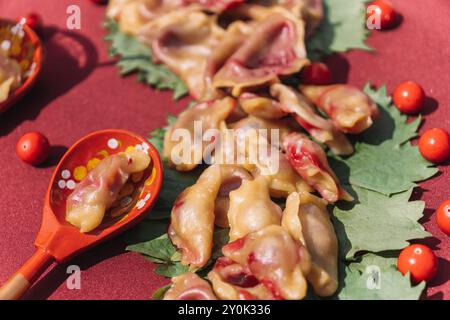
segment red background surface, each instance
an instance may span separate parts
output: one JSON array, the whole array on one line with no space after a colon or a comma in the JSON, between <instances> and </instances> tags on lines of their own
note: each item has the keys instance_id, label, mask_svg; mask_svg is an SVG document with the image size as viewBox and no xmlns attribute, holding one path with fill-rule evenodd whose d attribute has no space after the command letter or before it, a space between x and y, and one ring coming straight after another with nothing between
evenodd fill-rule
<instances>
[{"instance_id":1,"label":"red background surface","mask_svg":"<svg viewBox=\"0 0 450 320\"><path fill-rule=\"evenodd\" d=\"M4 282L33 252L33 242L40 225L43 200L52 171L60 155L77 139L95 130L110 128L124 128L145 136L152 129L164 124L167 113L177 113L186 105L186 101L173 102L170 92L156 92L136 82L134 77L120 78L112 60L107 56L107 45L103 40L105 32L102 26L104 7L93 5L89 0L13 0L0 0L0 17L15 18L32 10L41 14L45 23L43 37L47 50L46 63L41 77L31 93L0 118L0 283ZM328 63L334 71L336 81L350 83L361 86L368 80L378 85L386 84L391 92L400 81L412 79L422 83L428 97L426 104L425 121L420 132L431 127L443 127L450 131L450 96L448 92L450 80L450 39L448 34L450 6L449 0L419 1L391 0L403 17L403 23L393 31L375 32L368 41L377 53L357 51L330 59ZM25 299L148 299L153 291L168 281L152 274L153 266L136 253L124 253L124 244L117 238L91 250L70 262L81 267L81 290L67 290L66 285L66 266L56 266L32 288ZM436 238L425 241L437 251L440 266L437 278L430 283L426 295L434 299L450 299L450 239L437 228L433 213L440 202L450 197L450 166L440 166L441 174L432 180L421 184L422 189L415 194L427 203L423 224ZM15 153L15 145L21 134L37 129L47 135L53 145L51 161L42 167L34 168L19 161ZM66 28L67 6L77 4L81 9L81 30L70 31Z\"/></svg>"}]
</instances>

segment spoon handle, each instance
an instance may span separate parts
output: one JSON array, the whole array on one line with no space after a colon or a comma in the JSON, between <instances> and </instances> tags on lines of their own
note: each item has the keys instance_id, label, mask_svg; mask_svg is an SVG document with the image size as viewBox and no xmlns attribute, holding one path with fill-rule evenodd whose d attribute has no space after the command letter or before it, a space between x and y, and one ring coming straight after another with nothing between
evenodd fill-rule
<instances>
[{"instance_id":1,"label":"spoon handle","mask_svg":"<svg viewBox=\"0 0 450 320\"><path fill-rule=\"evenodd\" d=\"M20 298L37 279L48 267L52 263L54 259L50 254L39 248L38 248L28 261L5 283L0 287L0 300L15 300Z\"/></svg>"}]
</instances>

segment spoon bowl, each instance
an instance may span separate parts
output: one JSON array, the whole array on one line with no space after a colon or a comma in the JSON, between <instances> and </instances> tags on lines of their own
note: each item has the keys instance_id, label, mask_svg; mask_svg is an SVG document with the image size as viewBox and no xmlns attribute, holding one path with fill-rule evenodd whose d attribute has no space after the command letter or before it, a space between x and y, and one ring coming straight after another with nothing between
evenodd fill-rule
<instances>
[{"instance_id":1,"label":"spoon bowl","mask_svg":"<svg viewBox=\"0 0 450 320\"><path fill-rule=\"evenodd\" d=\"M0 103L0 114L10 108L30 90L36 81L41 71L44 57L44 48L42 42L39 37L31 28L24 24L18 23L11 20L4 19L0 19L0 33L2 36L0 39L0 49L5 50L7 47L8 56L18 62L21 68L22 81L19 87L11 91L7 99Z\"/></svg>"},{"instance_id":2,"label":"spoon bowl","mask_svg":"<svg viewBox=\"0 0 450 320\"><path fill-rule=\"evenodd\" d=\"M36 252L0 289L0 299L16 299L20 297L49 265L55 261L59 263L66 261L85 250L124 231L137 223L144 217L155 202L161 189L163 171L161 161L155 148L143 138L133 133L123 130L110 129L92 133L79 140L67 151L54 171L45 199L42 224L35 241ZM147 152L151 159L150 165L141 176L132 177L132 183L133 191L126 201L122 201L119 205L129 208L126 212L117 211L119 215L112 212L107 212L101 225L91 232L82 234L79 229L66 222L66 200L79 181L104 158L110 155L126 151L131 149L138 149Z\"/></svg>"}]
</instances>

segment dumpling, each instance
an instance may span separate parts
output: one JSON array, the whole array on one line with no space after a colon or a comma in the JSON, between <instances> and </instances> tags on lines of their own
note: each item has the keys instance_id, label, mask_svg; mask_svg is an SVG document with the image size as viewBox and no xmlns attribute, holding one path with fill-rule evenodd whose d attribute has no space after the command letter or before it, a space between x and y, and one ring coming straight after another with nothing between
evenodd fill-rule
<instances>
[{"instance_id":1,"label":"dumpling","mask_svg":"<svg viewBox=\"0 0 450 320\"><path fill-rule=\"evenodd\" d=\"M272 197L279 198L287 197L289 194L296 191L301 192L308 192L313 190L306 182L297 172L291 165L287 158L280 152L279 159L279 167L276 173L264 177L269 180L269 184L270 194ZM255 176L259 176L260 174L259 170L255 170L252 174Z\"/></svg>"},{"instance_id":2,"label":"dumpling","mask_svg":"<svg viewBox=\"0 0 450 320\"><path fill-rule=\"evenodd\" d=\"M282 225L291 235L295 239L301 242L307 249L311 257L311 270L306 276L307 280L311 283L316 294L323 296L331 296L337 290L338 284L338 247L337 238L326 207L326 202L319 198L309 193L293 193L287 198L286 207L283 213Z\"/></svg>"},{"instance_id":3,"label":"dumpling","mask_svg":"<svg viewBox=\"0 0 450 320\"><path fill-rule=\"evenodd\" d=\"M131 174L144 171L150 164L151 159L145 151L134 150L128 152L112 155L105 158L91 171L87 175L76 187L68 197L66 203L66 221L80 229L80 232L85 233L92 231L101 224L106 210L110 208L117 199L122 188L124 186Z\"/></svg>"},{"instance_id":4,"label":"dumpling","mask_svg":"<svg viewBox=\"0 0 450 320\"><path fill-rule=\"evenodd\" d=\"M241 167L236 165L227 165L225 164L220 166L221 168L221 184L219 192L217 197L215 201L215 225L224 228L229 228L228 216L227 216L230 205L230 201L229 194L230 192L239 188L244 180L251 180L254 178L252 176L248 171Z\"/></svg>"},{"instance_id":5,"label":"dumpling","mask_svg":"<svg viewBox=\"0 0 450 320\"><path fill-rule=\"evenodd\" d=\"M270 152L274 155L273 160L279 162L273 169L267 168L267 163L260 161L254 157L247 157L248 161L244 166L251 172L253 176L264 176L269 182L270 195L274 197L287 197L289 193L296 191L308 191L312 190L292 167L288 161L280 151L277 146L279 142L274 145L265 144L271 149ZM274 138L278 140L283 138L296 129L290 122L284 119L278 120L267 120L250 116L230 125L232 129L245 131L250 130L259 130L263 129L267 130L267 138L268 142L272 143L272 130L277 130L278 134ZM257 152L260 145L257 140L250 139L247 148L252 148L253 153ZM259 137L261 140L263 137Z\"/></svg>"},{"instance_id":6,"label":"dumpling","mask_svg":"<svg viewBox=\"0 0 450 320\"><path fill-rule=\"evenodd\" d=\"M147 24L141 31L139 37L142 41L152 46L153 57L155 62L162 62L171 70L179 76L188 87L190 95L195 99L201 101L207 101L218 98L224 95L212 86L211 78L205 77L209 57L214 51L223 37L225 32L222 28L217 25L215 16L188 8L178 10L167 14L162 17Z\"/></svg>"},{"instance_id":7,"label":"dumpling","mask_svg":"<svg viewBox=\"0 0 450 320\"><path fill-rule=\"evenodd\" d=\"M181 250L181 262L185 265L189 265L191 270L204 266L211 256L213 241L215 200L218 194L221 184L221 170L219 165L211 165L200 176L195 184L184 190L177 198L171 212L171 221L168 232L170 238L173 244Z\"/></svg>"},{"instance_id":8,"label":"dumpling","mask_svg":"<svg viewBox=\"0 0 450 320\"><path fill-rule=\"evenodd\" d=\"M226 257L220 257L217 260L212 270L208 274L208 279L211 283L214 291L218 298L222 300L271 300L275 298L272 293L265 285L258 281L254 275L252 275L248 267L239 264Z\"/></svg>"},{"instance_id":9,"label":"dumpling","mask_svg":"<svg viewBox=\"0 0 450 320\"><path fill-rule=\"evenodd\" d=\"M21 72L20 67L17 61L13 59L3 56L0 51L0 103L6 101L11 91L19 87L21 83Z\"/></svg>"},{"instance_id":10,"label":"dumpling","mask_svg":"<svg viewBox=\"0 0 450 320\"><path fill-rule=\"evenodd\" d=\"M240 187L229 194L230 200L230 204L228 213L228 217L230 228L230 240L232 241L243 237L252 232L260 230L269 225L280 225L282 212L280 207L270 199L268 182L264 177L260 176L252 180L243 180Z\"/></svg>"},{"instance_id":11,"label":"dumpling","mask_svg":"<svg viewBox=\"0 0 450 320\"><path fill-rule=\"evenodd\" d=\"M303 22L282 8L277 8L278 10L264 11L263 15L251 33L242 43L237 49L226 61L223 66L215 75L213 79L213 85L217 88L231 88L231 92L233 96L238 96L245 90L249 88L257 88L279 81L278 77L284 75L295 73L308 63L303 40L304 32L304 27Z\"/></svg>"},{"instance_id":12,"label":"dumpling","mask_svg":"<svg viewBox=\"0 0 450 320\"><path fill-rule=\"evenodd\" d=\"M187 6L189 3L183 0L109 0L106 12L106 16L111 19L115 19L119 23L120 31L134 35L138 35L143 27L148 23L174 10Z\"/></svg>"},{"instance_id":13,"label":"dumpling","mask_svg":"<svg viewBox=\"0 0 450 320\"><path fill-rule=\"evenodd\" d=\"M317 114L307 99L298 92L293 89L281 84L275 84L270 87L270 94L279 101L282 109L291 114L298 123L315 139L319 142L326 144L334 154L341 155L348 155L353 153L353 147L343 133L339 132L333 125L330 120L324 118Z\"/></svg>"},{"instance_id":14,"label":"dumpling","mask_svg":"<svg viewBox=\"0 0 450 320\"><path fill-rule=\"evenodd\" d=\"M208 58L207 62L207 66L205 72L205 78L212 82L213 79L216 73L223 67L226 62L242 44L252 31L254 27L255 23L253 22L245 22L237 20L229 24L223 36L220 41L212 52Z\"/></svg>"},{"instance_id":15,"label":"dumpling","mask_svg":"<svg viewBox=\"0 0 450 320\"><path fill-rule=\"evenodd\" d=\"M303 19L305 22L306 36L312 34L319 25L322 20L323 16L323 7L322 0L288 0L290 1L282 0L254 0L251 4L266 6L270 7L277 6L283 7L296 16Z\"/></svg>"},{"instance_id":16,"label":"dumpling","mask_svg":"<svg viewBox=\"0 0 450 320\"><path fill-rule=\"evenodd\" d=\"M247 266L256 279L269 289L274 297L280 299L296 300L303 299L306 294L307 286L305 275L309 273L310 267L310 258L306 249L302 246L300 242L294 240L286 230L280 226L272 225L259 231L251 233L244 237L234 241L224 246L222 250L224 256L234 261L243 266Z\"/></svg>"},{"instance_id":17,"label":"dumpling","mask_svg":"<svg viewBox=\"0 0 450 320\"><path fill-rule=\"evenodd\" d=\"M272 130L275 130L279 133L274 137L282 139L285 136L292 132L294 129L291 122L285 121L285 119L275 120L271 120L258 117L250 115L236 122L229 125L231 129L246 131L252 129L254 129L258 131L262 130L266 130L267 134L267 138L270 143L272 143Z\"/></svg>"},{"instance_id":18,"label":"dumpling","mask_svg":"<svg viewBox=\"0 0 450 320\"><path fill-rule=\"evenodd\" d=\"M351 201L353 198L341 187L337 178L332 170L329 166L326 155L322 148L303 134L297 133L292 133L283 140L283 146L286 153L286 157L294 168L310 186L317 190L326 201L333 203L340 199Z\"/></svg>"},{"instance_id":19,"label":"dumpling","mask_svg":"<svg viewBox=\"0 0 450 320\"><path fill-rule=\"evenodd\" d=\"M172 283L171 287L165 294L163 300L217 300L217 299L213 292L209 283L205 280L204 280L194 273L187 272L182 274L171 279Z\"/></svg>"},{"instance_id":20,"label":"dumpling","mask_svg":"<svg viewBox=\"0 0 450 320\"><path fill-rule=\"evenodd\" d=\"M379 117L379 111L375 103L363 92L354 86L341 84L336 85L322 86L300 86L300 89L306 97L318 106L318 108L327 114L333 122L334 126L342 132L356 134L365 130L371 126L374 118Z\"/></svg>"},{"instance_id":21,"label":"dumpling","mask_svg":"<svg viewBox=\"0 0 450 320\"><path fill-rule=\"evenodd\" d=\"M248 92L247 92L240 95L238 100L239 104L246 113L253 116L260 118L267 119L279 119L286 116L286 112L283 111L278 104L278 102L268 97L263 96Z\"/></svg>"},{"instance_id":22,"label":"dumpling","mask_svg":"<svg viewBox=\"0 0 450 320\"><path fill-rule=\"evenodd\" d=\"M167 159L169 167L174 167L179 171L189 171L201 164L204 154L208 151L208 147L213 141L204 139L203 133L205 133L210 129L219 129L224 121L234 109L236 104L234 99L227 97L222 99L209 102L201 103L180 113L176 121L166 132L164 139L163 157Z\"/></svg>"}]
</instances>

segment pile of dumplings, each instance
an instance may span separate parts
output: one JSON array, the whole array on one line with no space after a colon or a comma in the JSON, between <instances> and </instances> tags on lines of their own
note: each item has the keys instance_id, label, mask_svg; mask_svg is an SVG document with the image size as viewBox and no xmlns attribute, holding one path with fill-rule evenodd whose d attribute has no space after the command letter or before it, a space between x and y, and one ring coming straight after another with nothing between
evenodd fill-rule
<instances>
[{"instance_id":1,"label":"pile of dumplings","mask_svg":"<svg viewBox=\"0 0 450 320\"><path fill-rule=\"evenodd\" d=\"M213 160L200 176L195 184L184 190L173 205L168 233L172 243L181 251L181 263L189 267L189 272L173 278L171 287L163 299L304 299L309 284L316 295L324 297L333 295L338 287L338 243L326 206L340 200L351 201L352 197L341 185L328 163L325 148L336 155L351 155L354 150L346 134L359 134L370 127L379 114L376 104L360 89L347 84L287 86L284 82L285 78L297 74L308 63L304 40L314 32L324 15L321 0L233 0L221 1L199 0L112 0L106 14L118 22L121 31L134 36L152 49L154 63L163 63L185 82L191 96L199 103L182 112L166 132L162 154L170 167L182 172L194 170L211 150L211 141L204 140L198 145L194 123L201 122L203 131L213 129L223 133L239 129L244 132L262 129L279 132L279 144L269 138L264 141L278 161L276 171L267 170L266 164L244 154L245 163L222 163L214 159L229 152L224 144L213 143ZM206 279L201 278L194 272L208 264L212 254L214 228L229 228L229 243L222 247L222 256L216 260ZM182 151L190 155L187 161L174 161L172 154L177 145L172 137L179 128L191 133L191 149ZM261 142L250 141L249 148L257 148Z\"/></svg>"}]
</instances>

